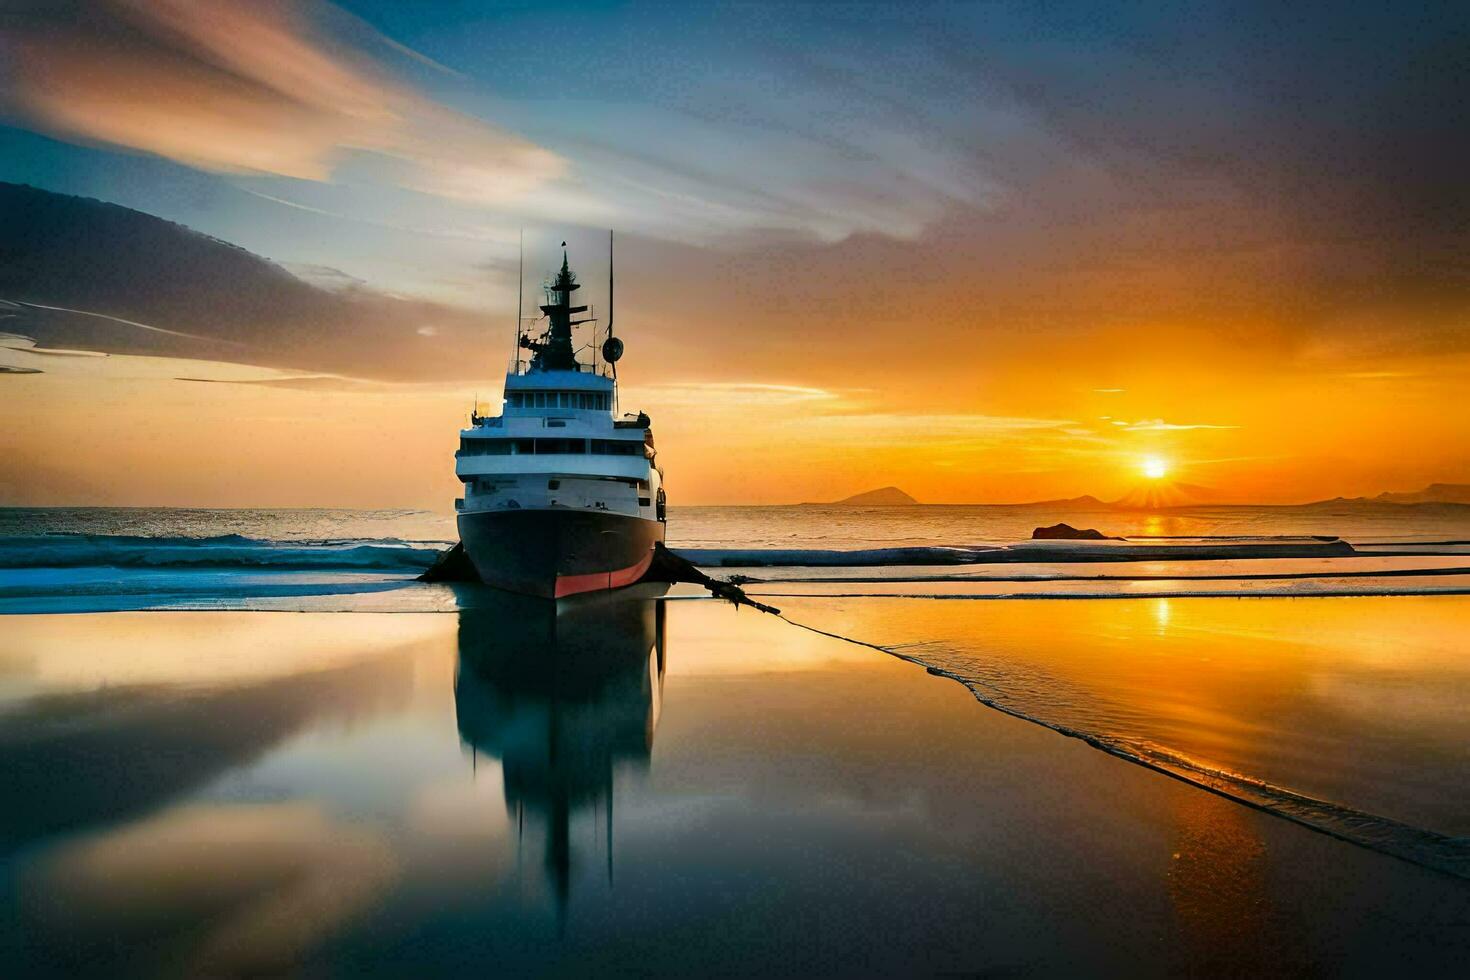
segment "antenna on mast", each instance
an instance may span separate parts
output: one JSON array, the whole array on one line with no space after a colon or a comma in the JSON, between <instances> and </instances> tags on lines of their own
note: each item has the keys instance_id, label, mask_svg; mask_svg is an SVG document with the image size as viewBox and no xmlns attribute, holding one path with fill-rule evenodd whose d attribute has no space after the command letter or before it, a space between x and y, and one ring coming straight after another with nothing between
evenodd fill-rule
<instances>
[{"instance_id":1,"label":"antenna on mast","mask_svg":"<svg viewBox=\"0 0 1470 980\"><path fill-rule=\"evenodd\" d=\"M602 346L602 353L605 360L611 365L614 384L614 415L617 411L617 371L616 364L624 352L623 342L613 335L614 297L613 231L609 230L609 284L607 336Z\"/></svg>"},{"instance_id":2,"label":"antenna on mast","mask_svg":"<svg viewBox=\"0 0 1470 980\"><path fill-rule=\"evenodd\" d=\"M517 311L515 358L517 375L519 371L519 364L523 326L523 283L524 261L524 228L519 230L518 243L518 251L519 255L517 289L518 298Z\"/></svg>"}]
</instances>

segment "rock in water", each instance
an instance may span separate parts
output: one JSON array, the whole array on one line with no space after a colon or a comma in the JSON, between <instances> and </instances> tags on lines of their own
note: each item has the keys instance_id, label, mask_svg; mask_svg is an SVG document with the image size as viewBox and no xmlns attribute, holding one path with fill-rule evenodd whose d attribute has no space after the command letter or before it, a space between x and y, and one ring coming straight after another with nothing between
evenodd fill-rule
<instances>
[{"instance_id":1,"label":"rock in water","mask_svg":"<svg viewBox=\"0 0 1470 980\"><path fill-rule=\"evenodd\" d=\"M1034 528L1031 536L1033 540L1047 540L1051 539L1072 540L1123 540L1122 538L1105 535L1099 531L1091 528L1083 529L1075 528L1065 523L1060 523L1050 526Z\"/></svg>"}]
</instances>

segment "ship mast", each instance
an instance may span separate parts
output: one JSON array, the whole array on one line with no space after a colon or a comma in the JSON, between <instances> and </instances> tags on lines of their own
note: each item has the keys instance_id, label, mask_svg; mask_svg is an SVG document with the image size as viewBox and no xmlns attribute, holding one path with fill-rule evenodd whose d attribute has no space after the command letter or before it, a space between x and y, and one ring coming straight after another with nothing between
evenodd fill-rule
<instances>
[{"instance_id":1,"label":"ship mast","mask_svg":"<svg viewBox=\"0 0 1470 980\"><path fill-rule=\"evenodd\" d=\"M529 370L533 372L548 371L579 371L580 367L576 359L572 336L572 327L591 320L572 320L574 315L587 312L588 307L584 305L573 306L571 296L580 286L571 270L564 250L563 263L554 280L545 286L546 302L539 307L549 321L549 328L540 341L522 337L521 345L533 352Z\"/></svg>"}]
</instances>

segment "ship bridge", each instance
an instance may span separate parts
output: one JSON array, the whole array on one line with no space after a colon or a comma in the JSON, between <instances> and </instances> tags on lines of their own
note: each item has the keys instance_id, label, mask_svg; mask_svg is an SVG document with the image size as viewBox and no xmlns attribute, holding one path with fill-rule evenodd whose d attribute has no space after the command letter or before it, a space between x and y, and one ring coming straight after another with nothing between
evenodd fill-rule
<instances>
[{"instance_id":1,"label":"ship bridge","mask_svg":"<svg viewBox=\"0 0 1470 980\"><path fill-rule=\"evenodd\" d=\"M504 399L506 407L517 409L579 410L594 410L608 412L612 410L614 383L612 379L587 370L546 370L507 374L505 381Z\"/></svg>"}]
</instances>

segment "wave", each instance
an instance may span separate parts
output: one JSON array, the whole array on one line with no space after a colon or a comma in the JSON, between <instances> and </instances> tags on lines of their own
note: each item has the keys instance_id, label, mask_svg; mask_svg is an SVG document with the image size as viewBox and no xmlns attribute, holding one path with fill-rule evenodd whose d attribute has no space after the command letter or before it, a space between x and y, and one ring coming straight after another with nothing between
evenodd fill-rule
<instances>
[{"instance_id":1,"label":"wave","mask_svg":"<svg viewBox=\"0 0 1470 980\"><path fill-rule=\"evenodd\" d=\"M1470 837L1453 836L1317 798L1254 777L1211 765L1153 743L1075 727L1024 709L981 681L930 662L912 653L823 630L782 616L785 621L806 630L874 649L921 667L932 674L964 684L978 702L1006 714L1081 741L1108 754L1327 835L1443 873L1470 880Z\"/></svg>"},{"instance_id":2,"label":"wave","mask_svg":"<svg viewBox=\"0 0 1470 980\"><path fill-rule=\"evenodd\" d=\"M957 601L1020 600L1095 600L1223 598L1347 598L1401 596L1453 596L1470 595L1470 583L1459 583L1441 586L1426 585L1375 584L1344 586L1301 583L1293 586L1270 589L1146 589L1123 591L954 592L950 593L914 591L821 591L784 592L762 590L745 586L746 593L754 598L774 600L793 598L848 599L876 598Z\"/></svg>"},{"instance_id":3,"label":"wave","mask_svg":"<svg viewBox=\"0 0 1470 980\"><path fill-rule=\"evenodd\" d=\"M51 534L0 538L0 569L111 567L140 568L211 568L367 571L418 573L431 565L441 549L437 543L404 541L397 539L338 539L277 541L256 539L234 534L209 537L159 537L71 534Z\"/></svg>"},{"instance_id":4,"label":"wave","mask_svg":"<svg viewBox=\"0 0 1470 980\"><path fill-rule=\"evenodd\" d=\"M1212 560L1262 558L1312 558L1345 557L1357 554L1350 543L1335 537L1230 538L1220 537L1142 541L1135 539L1033 541L1009 545L937 546L841 550L811 549L673 549L680 555L700 567L849 567L898 565L921 566L1005 563L1098 562L1154 560Z\"/></svg>"},{"instance_id":5,"label":"wave","mask_svg":"<svg viewBox=\"0 0 1470 980\"><path fill-rule=\"evenodd\" d=\"M0 569L102 567L185 568L194 567L301 570L318 569L419 572L427 568L450 542L413 540L390 537L273 540L233 534L200 537L57 533L0 537ZM992 564L1169 561L1336 558L1362 556L1348 542L1335 538L1261 538L1219 537L1168 540L1044 541L977 545L890 547L849 550L794 548L757 549L675 548L676 553L698 566L709 568L822 568L971 566ZM1374 557L1391 557L1393 553L1373 552Z\"/></svg>"}]
</instances>

